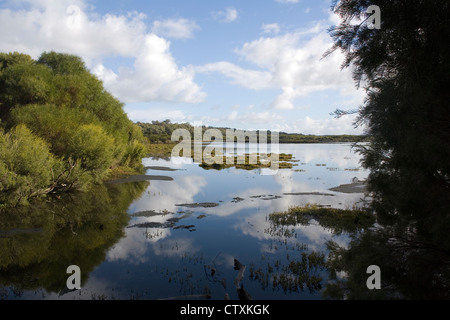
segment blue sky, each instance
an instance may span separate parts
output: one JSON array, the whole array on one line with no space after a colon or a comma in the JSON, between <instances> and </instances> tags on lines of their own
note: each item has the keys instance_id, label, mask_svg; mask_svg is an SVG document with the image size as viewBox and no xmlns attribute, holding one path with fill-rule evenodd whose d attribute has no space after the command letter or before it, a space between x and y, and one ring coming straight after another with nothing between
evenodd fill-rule
<instances>
[{"instance_id":1,"label":"blue sky","mask_svg":"<svg viewBox=\"0 0 450 320\"><path fill-rule=\"evenodd\" d=\"M109 91L125 104L125 110L133 121L146 122L169 119L173 122L187 122L244 129L263 129L310 134L362 134L363 128L353 128L354 115L336 119L328 114L337 108L354 109L363 103L364 91L356 89L349 69L341 70L343 55L339 51L324 60L321 56L333 43L326 29L339 21L330 11L332 0L215 0L153 0L149 1L119 0L17 0L0 2L0 52L20 51L37 59L42 52L51 50L80 55L90 70L100 78Z\"/></svg>"}]
</instances>

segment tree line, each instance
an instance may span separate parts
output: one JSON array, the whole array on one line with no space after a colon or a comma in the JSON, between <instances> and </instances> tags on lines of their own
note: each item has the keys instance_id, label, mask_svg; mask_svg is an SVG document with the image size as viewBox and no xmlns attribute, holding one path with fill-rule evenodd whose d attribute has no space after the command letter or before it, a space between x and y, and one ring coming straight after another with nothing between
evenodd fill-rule
<instances>
[{"instance_id":1,"label":"tree line","mask_svg":"<svg viewBox=\"0 0 450 320\"><path fill-rule=\"evenodd\" d=\"M150 142L155 144L168 143L172 143L172 133L178 129L184 129L190 132L191 136L194 137L194 126L189 123L173 123L169 120L163 121L153 121L150 123L144 123L138 122L137 125L141 127L144 135ZM364 135L310 135L293 133L279 132L279 143L323 143L346 142L357 142L368 141L368 137ZM232 128L219 127L202 126L202 134L209 129L215 129L220 131L223 137L227 137L226 132ZM268 142L271 142L271 132L266 130ZM254 131L250 130L247 132L256 132L256 135L259 139L259 130Z\"/></svg>"}]
</instances>

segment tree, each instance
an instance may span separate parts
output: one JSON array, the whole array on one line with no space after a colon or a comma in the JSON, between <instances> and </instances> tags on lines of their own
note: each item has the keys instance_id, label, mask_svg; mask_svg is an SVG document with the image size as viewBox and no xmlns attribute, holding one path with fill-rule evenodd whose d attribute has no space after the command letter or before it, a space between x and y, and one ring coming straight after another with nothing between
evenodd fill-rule
<instances>
[{"instance_id":1,"label":"tree","mask_svg":"<svg viewBox=\"0 0 450 320\"><path fill-rule=\"evenodd\" d=\"M441 261L426 271L444 279L450 272L444 264L450 261L450 172L450 90L450 49L448 45L450 16L450 3L445 0L419 0L415 1L387 0L376 1L381 10L381 29L370 28L365 21L372 15L366 11L372 3L367 0L342 0L334 4L334 11L342 18L342 24L329 30L335 44L331 51L342 50L346 57L343 68L352 67L355 82L358 86L364 85L368 96L360 110L357 124L366 123L367 134L372 137L372 142L360 150L363 156L363 166L370 169L368 185L373 197L372 206L380 223L384 226L386 244L405 249L398 251L392 250L395 263L409 264L402 260L416 255L408 255L407 249L419 250L433 262ZM448 289L450 282L448 278L444 281L433 281ZM430 281L426 290L436 289ZM403 270L407 275L409 270Z\"/></svg>"},{"instance_id":2,"label":"tree","mask_svg":"<svg viewBox=\"0 0 450 320\"><path fill-rule=\"evenodd\" d=\"M0 118L8 122L10 111L17 106L31 104L38 104L45 103L48 99L50 97L51 87L49 83L51 78L51 73L48 68L30 63L24 59L24 63L16 61L12 63L8 62L5 65L9 66L0 72ZM21 61L21 59L16 59Z\"/></svg>"},{"instance_id":3,"label":"tree","mask_svg":"<svg viewBox=\"0 0 450 320\"><path fill-rule=\"evenodd\" d=\"M31 65L33 62L32 58L28 55L19 53L17 52L13 52L15 53L0 53L0 72L15 64L27 64Z\"/></svg>"},{"instance_id":4,"label":"tree","mask_svg":"<svg viewBox=\"0 0 450 320\"><path fill-rule=\"evenodd\" d=\"M40 57L37 62L50 68L55 74L62 75L71 75L84 74L89 72L81 58L73 55L59 53L53 52L44 52Z\"/></svg>"},{"instance_id":5,"label":"tree","mask_svg":"<svg viewBox=\"0 0 450 320\"><path fill-rule=\"evenodd\" d=\"M7 137L26 135L28 140L39 139L45 142L47 150L55 161L54 166L47 169L52 171L53 181L47 181L47 192L59 192L75 189L87 190L90 185L101 182L111 170L117 167L142 168L141 161L144 155L144 138L141 128L131 122L123 109L123 104L104 89L103 84L97 77L89 72L81 58L72 55L51 52L43 53L37 61L26 55L16 53L0 54L0 123ZM21 177L34 179L30 170L26 175L17 171L17 165L21 158L12 157L8 163L4 162L0 166L3 186L0 186L0 205L6 202L4 195L11 189L4 186L15 181ZM31 194L35 191L40 192L42 186L39 184L29 183ZM24 144L23 153L33 151L31 144ZM28 136L22 131L15 133L16 128L23 127L30 131ZM36 170L42 170L41 174L45 175L45 166L37 166ZM10 154L9 150L4 152L3 156ZM9 144L4 144L6 150Z\"/></svg>"}]
</instances>

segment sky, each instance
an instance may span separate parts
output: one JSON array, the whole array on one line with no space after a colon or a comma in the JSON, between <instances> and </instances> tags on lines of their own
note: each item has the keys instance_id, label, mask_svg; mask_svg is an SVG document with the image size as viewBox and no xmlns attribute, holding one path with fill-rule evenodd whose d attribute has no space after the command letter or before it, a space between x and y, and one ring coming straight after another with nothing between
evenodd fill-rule
<instances>
[{"instance_id":1,"label":"sky","mask_svg":"<svg viewBox=\"0 0 450 320\"><path fill-rule=\"evenodd\" d=\"M323 54L334 44L327 30L340 21L331 11L332 0L120 0L0 0L0 52L24 52L36 59L44 52L54 51L81 56L90 71L103 81L105 88L124 104L124 108L131 120L145 122L170 120L175 123L187 122L218 127L227 127L247 130L254 129L319 135L332 134L363 134L364 128L354 126L355 116L346 116L336 120L330 113L337 109L355 109L364 103L365 91L357 88L352 78L352 69L341 69L344 56L339 50L324 59Z\"/></svg>"}]
</instances>

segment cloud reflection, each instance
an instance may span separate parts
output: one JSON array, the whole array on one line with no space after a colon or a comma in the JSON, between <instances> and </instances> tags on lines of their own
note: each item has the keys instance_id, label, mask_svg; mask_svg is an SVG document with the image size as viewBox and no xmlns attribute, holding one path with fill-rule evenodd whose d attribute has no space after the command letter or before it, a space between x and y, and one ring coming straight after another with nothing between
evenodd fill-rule
<instances>
[{"instance_id":1,"label":"cloud reflection","mask_svg":"<svg viewBox=\"0 0 450 320\"><path fill-rule=\"evenodd\" d=\"M281 169L274 176L260 176L258 172L238 170L234 168L220 171L202 170L188 161L175 163L163 160L146 160L143 165L163 166L182 170L169 173L175 180L170 182L153 181L140 199L136 200L130 208L130 214L142 212L152 212L147 216L133 217L130 226L148 223L167 225L168 220L185 215L182 221L196 226L196 231L191 233L186 230L179 232L171 227L137 228L126 228L126 237L108 253L108 261L126 261L133 264L143 264L156 257L179 258L186 254L202 254L209 249L209 243L204 240L211 236L209 228L216 230L213 237L232 237L236 234L247 236L249 243L257 242L261 253L274 253L273 242L285 240L287 245L306 244L310 250L325 250L325 243L331 239L345 247L349 239L344 235L335 235L329 230L312 221L309 226L299 225L289 227L297 236L281 239L268 232L270 226L269 214L286 211L291 207L315 204L344 209L351 207L363 198L364 194L347 194L330 191L329 188L351 182L353 175L365 180L367 173L363 171L346 171L345 168L359 168L359 156L350 152L350 145L299 145L294 148L294 155L299 165L292 170ZM176 205L203 202L212 202L221 199L216 207L185 208ZM220 263L232 264L233 260L232 249L221 247L221 258L228 257ZM224 228L217 228L217 221L223 221ZM201 216L205 217L201 220L196 220ZM282 145L279 151L284 152Z\"/></svg>"}]
</instances>

